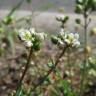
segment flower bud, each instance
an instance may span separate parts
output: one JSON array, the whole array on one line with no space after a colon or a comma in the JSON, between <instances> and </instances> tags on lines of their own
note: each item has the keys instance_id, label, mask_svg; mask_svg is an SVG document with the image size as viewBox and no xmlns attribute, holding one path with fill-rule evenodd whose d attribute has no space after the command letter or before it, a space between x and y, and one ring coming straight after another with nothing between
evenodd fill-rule
<instances>
[{"instance_id":1,"label":"flower bud","mask_svg":"<svg viewBox=\"0 0 96 96\"><path fill-rule=\"evenodd\" d=\"M76 0L77 5L78 4L82 4L83 2L83 0Z\"/></svg>"},{"instance_id":2,"label":"flower bud","mask_svg":"<svg viewBox=\"0 0 96 96\"><path fill-rule=\"evenodd\" d=\"M57 44L58 42L58 38L54 36L52 36L51 40L53 44Z\"/></svg>"},{"instance_id":3,"label":"flower bud","mask_svg":"<svg viewBox=\"0 0 96 96\"><path fill-rule=\"evenodd\" d=\"M12 23L13 21L13 16L7 16L3 19L3 23L6 25L8 25Z\"/></svg>"},{"instance_id":4,"label":"flower bud","mask_svg":"<svg viewBox=\"0 0 96 96\"><path fill-rule=\"evenodd\" d=\"M39 51L41 47L41 43L38 43L34 44L33 49L34 47L34 51Z\"/></svg>"},{"instance_id":5,"label":"flower bud","mask_svg":"<svg viewBox=\"0 0 96 96\"><path fill-rule=\"evenodd\" d=\"M93 28L90 32L90 36L96 36L96 28Z\"/></svg>"},{"instance_id":6,"label":"flower bud","mask_svg":"<svg viewBox=\"0 0 96 96\"><path fill-rule=\"evenodd\" d=\"M74 21L78 24L81 24L81 20L78 18Z\"/></svg>"},{"instance_id":7,"label":"flower bud","mask_svg":"<svg viewBox=\"0 0 96 96\"><path fill-rule=\"evenodd\" d=\"M82 5L78 4L76 6L75 12L80 14L81 13L83 8Z\"/></svg>"},{"instance_id":8,"label":"flower bud","mask_svg":"<svg viewBox=\"0 0 96 96\"><path fill-rule=\"evenodd\" d=\"M90 46L86 46L84 50L84 53L88 56L91 54L92 50Z\"/></svg>"}]
</instances>

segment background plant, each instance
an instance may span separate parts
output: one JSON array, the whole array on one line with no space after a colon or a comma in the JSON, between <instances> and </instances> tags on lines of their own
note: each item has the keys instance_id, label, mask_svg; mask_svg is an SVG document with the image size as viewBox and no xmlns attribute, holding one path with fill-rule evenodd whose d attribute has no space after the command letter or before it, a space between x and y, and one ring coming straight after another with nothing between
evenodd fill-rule
<instances>
[{"instance_id":1,"label":"background plant","mask_svg":"<svg viewBox=\"0 0 96 96\"><path fill-rule=\"evenodd\" d=\"M80 70L82 70L81 75L82 73L81 78L81 94L80 92L81 96L82 96L84 92L86 84L85 85L86 80L84 79L87 79L88 73L87 67L88 63L88 56L90 53L91 48L90 47L88 44L88 27L91 21L91 18L88 16L90 16L92 12L96 11L96 0L76 0L76 7L75 11L77 14L81 14L82 15L84 20L84 24L81 24L81 20L80 19L76 19L76 23L81 25L84 29L84 59L85 57L83 64L83 69Z\"/></svg>"}]
</instances>

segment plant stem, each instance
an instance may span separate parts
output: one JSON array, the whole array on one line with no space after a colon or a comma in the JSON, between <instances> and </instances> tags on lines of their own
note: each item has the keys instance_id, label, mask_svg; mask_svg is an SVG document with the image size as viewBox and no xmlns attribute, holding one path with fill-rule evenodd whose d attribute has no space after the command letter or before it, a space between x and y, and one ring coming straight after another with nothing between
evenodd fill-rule
<instances>
[{"instance_id":1,"label":"plant stem","mask_svg":"<svg viewBox=\"0 0 96 96\"><path fill-rule=\"evenodd\" d=\"M61 59L62 57L69 46L65 46L67 47L64 47L61 53L58 57L56 61L57 62L55 62L53 67L51 67L51 70L50 68L46 75L42 77L42 80L38 82L32 90L30 90L30 92L35 91L36 88L42 84L53 71L56 67L60 61L60 57ZM32 95L27 95L30 96Z\"/></svg>"},{"instance_id":2,"label":"plant stem","mask_svg":"<svg viewBox=\"0 0 96 96\"><path fill-rule=\"evenodd\" d=\"M22 82L24 78L29 67L30 61L31 63L31 58L33 51L33 50L31 46L30 52L28 57L27 62L25 66L25 70L23 72L21 77L17 86L17 91L18 89L22 84Z\"/></svg>"},{"instance_id":3,"label":"plant stem","mask_svg":"<svg viewBox=\"0 0 96 96\"><path fill-rule=\"evenodd\" d=\"M80 95L81 96L83 96L85 88L85 82L87 75L86 73L87 69L86 71L87 59L87 55L85 51L84 54L84 58L83 71L81 68L82 72L81 75L82 73L81 77L82 75L81 82ZM87 42L88 44L87 37L87 26L88 28L87 23L87 19L86 12L83 14L85 14L84 17L84 50L86 50Z\"/></svg>"}]
</instances>

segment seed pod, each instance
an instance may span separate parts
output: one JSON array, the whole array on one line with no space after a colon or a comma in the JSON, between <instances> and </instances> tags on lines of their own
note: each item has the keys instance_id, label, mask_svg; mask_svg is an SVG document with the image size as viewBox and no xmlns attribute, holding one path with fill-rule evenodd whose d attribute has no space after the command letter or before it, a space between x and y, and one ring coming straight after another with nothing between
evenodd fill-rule
<instances>
[{"instance_id":1,"label":"seed pod","mask_svg":"<svg viewBox=\"0 0 96 96\"><path fill-rule=\"evenodd\" d=\"M92 50L90 46L86 46L84 50L84 53L88 56L91 54Z\"/></svg>"},{"instance_id":2,"label":"seed pod","mask_svg":"<svg viewBox=\"0 0 96 96\"><path fill-rule=\"evenodd\" d=\"M90 36L96 36L96 28L93 28L90 32Z\"/></svg>"}]
</instances>

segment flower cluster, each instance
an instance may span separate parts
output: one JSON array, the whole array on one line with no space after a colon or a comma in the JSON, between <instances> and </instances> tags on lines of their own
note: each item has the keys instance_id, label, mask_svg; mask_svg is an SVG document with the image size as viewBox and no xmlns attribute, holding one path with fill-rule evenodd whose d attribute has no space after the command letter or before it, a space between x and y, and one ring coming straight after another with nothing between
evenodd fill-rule
<instances>
[{"instance_id":1,"label":"flower cluster","mask_svg":"<svg viewBox=\"0 0 96 96\"><path fill-rule=\"evenodd\" d=\"M78 47L80 46L79 35L80 34L74 33L64 32L64 30L62 28L60 32L57 36L52 36L51 40L54 44L62 46L68 45L68 46L77 48Z\"/></svg>"},{"instance_id":2,"label":"flower cluster","mask_svg":"<svg viewBox=\"0 0 96 96\"><path fill-rule=\"evenodd\" d=\"M21 41L25 43L24 44L28 47L33 47L34 50L39 50L41 46L42 42L42 40L44 40L46 36L46 34L42 32L43 33L37 33L34 28L29 28L31 29L20 29L18 33L18 35Z\"/></svg>"}]
</instances>

